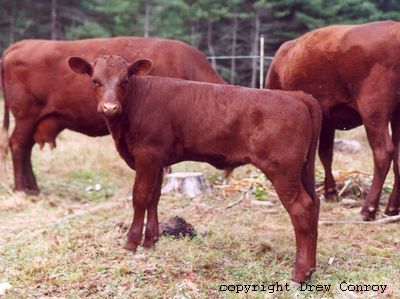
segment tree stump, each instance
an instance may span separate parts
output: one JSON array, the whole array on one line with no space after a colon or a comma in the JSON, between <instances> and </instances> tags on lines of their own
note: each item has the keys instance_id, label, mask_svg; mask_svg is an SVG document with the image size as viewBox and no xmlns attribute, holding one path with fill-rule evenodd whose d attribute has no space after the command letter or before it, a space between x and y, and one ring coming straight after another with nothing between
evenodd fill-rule
<instances>
[{"instance_id":1,"label":"tree stump","mask_svg":"<svg viewBox=\"0 0 400 299\"><path fill-rule=\"evenodd\" d=\"M191 172L177 172L166 175L167 181L166 185L162 189L161 193L163 194L167 193L176 192L181 193L191 198L193 198L201 194L208 189L207 185L205 183L205 179L203 173Z\"/></svg>"}]
</instances>

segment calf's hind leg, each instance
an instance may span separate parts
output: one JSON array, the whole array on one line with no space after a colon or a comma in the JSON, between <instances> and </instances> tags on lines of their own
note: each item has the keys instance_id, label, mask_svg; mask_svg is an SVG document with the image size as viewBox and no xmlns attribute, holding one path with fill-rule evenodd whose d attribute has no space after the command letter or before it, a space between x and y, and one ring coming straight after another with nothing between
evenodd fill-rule
<instances>
[{"instance_id":1,"label":"calf's hind leg","mask_svg":"<svg viewBox=\"0 0 400 299\"><path fill-rule=\"evenodd\" d=\"M161 188L163 176L163 172L160 172L158 179L154 188L152 199L147 208L147 220L145 232L145 238L142 246L148 248L152 247L159 238L159 230L158 213L157 208L161 193Z\"/></svg>"},{"instance_id":2,"label":"calf's hind leg","mask_svg":"<svg viewBox=\"0 0 400 299\"><path fill-rule=\"evenodd\" d=\"M296 254L293 274L292 279L297 282L304 282L310 278L316 267L316 255L318 228L319 200L317 197L313 198L307 193L300 179L289 177L283 173L277 176L271 180L282 203L290 215L291 221L294 227L296 243Z\"/></svg>"}]
</instances>

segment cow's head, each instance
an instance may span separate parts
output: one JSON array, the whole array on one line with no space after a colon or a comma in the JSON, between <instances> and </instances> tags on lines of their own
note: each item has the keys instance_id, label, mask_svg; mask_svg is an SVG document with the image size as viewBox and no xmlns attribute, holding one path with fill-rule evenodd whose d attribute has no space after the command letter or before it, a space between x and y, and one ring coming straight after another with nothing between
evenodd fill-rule
<instances>
[{"instance_id":1,"label":"cow's head","mask_svg":"<svg viewBox=\"0 0 400 299\"><path fill-rule=\"evenodd\" d=\"M97 110L106 117L111 118L121 113L125 108L132 88L130 82L131 75L146 75L150 72L152 65L152 61L147 59L139 59L131 63L126 62L122 57L115 55L109 56L102 56L98 58L91 64L84 59L79 57L70 57L67 62L72 71L78 74L85 74L91 77L92 86L95 91L95 98L97 105Z\"/></svg>"}]
</instances>

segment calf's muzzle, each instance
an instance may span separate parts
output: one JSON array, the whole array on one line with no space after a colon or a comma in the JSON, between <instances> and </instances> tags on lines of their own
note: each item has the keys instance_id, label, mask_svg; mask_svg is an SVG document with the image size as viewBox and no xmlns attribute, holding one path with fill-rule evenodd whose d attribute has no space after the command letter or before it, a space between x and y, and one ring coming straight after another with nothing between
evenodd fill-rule
<instances>
[{"instance_id":1,"label":"calf's muzzle","mask_svg":"<svg viewBox=\"0 0 400 299\"><path fill-rule=\"evenodd\" d=\"M120 105L116 103L103 103L101 107L101 111L106 117L110 117L116 115L120 110Z\"/></svg>"}]
</instances>

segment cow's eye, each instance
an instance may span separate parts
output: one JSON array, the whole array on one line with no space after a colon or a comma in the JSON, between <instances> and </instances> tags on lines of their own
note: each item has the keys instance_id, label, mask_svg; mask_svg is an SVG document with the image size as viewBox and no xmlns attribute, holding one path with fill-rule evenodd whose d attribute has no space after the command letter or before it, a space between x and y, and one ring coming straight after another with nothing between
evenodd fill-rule
<instances>
[{"instance_id":1,"label":"cow's eye","mask_svg":"<svg viewBox=\"0 0 400 299\"><path fill-rule=\"evenodd\" d=\"M97 80L92 80L92 85L96 87L99 87L103 85Z\"/></svg>"},{"instance_id":2,"label":"cow's eye","mask_svg":"<svg viewBox=\"0 0 400 299\"><path fill-rule=\"evenodd\" d=\"M122 87L124 87L128 84L128 80L124 80L122 81L121 81L119 85Z\"/></svg>"}]
</instances>

